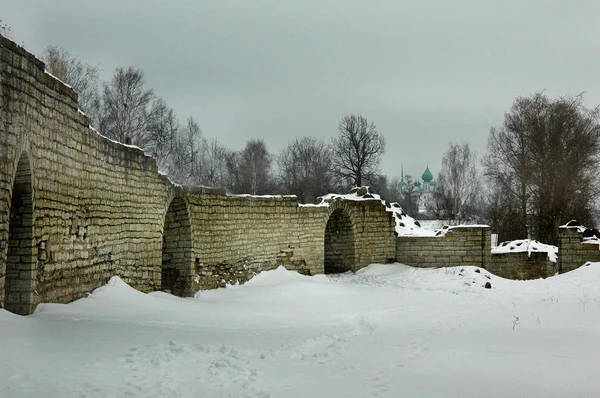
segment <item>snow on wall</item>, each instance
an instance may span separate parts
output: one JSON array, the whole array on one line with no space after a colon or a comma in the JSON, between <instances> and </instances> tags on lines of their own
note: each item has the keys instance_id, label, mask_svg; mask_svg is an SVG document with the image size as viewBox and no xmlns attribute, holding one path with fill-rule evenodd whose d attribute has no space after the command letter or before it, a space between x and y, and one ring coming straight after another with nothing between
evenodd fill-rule
<instances>
[{"instance_id":1,"label":"snow on wall","mask_svg":"<svg viewBox=\"0 0 600 398\"><path fill-rule=\"evenodd\" d=\"M419 222L405 213L400 205L396 202L390 202L383 200L380 195L371 192L369 186L353 188L349 194L338 194L332 193L322 196L317 199L320 206L334 199L341 199L351 201L380 201L386 207L386 211L392 213L395 221L395 229L397 236L440 236L439 231L429 230L421 227Z\"/></svg>"},{"instance_id":2,"label":"snow on wall","mask_svg":"<svg viewBox=\"0 0 600 398\"><path fill-rule=\"evenodd\" d=\"M561 273L576 269L588 262L595 262L600 261L600 232L595 228L587 228L581 225L577 221L573 220L559 228L559 258L558 256L559 270Z\"/></svg>"},{"instance_id":3,"label":"snow on wall","mask_svg":"<svg viewBox=\"0 0 600 398\"><path fill-rule=\"evenodd\" d=\"M492 254L521 253L528 253L529 257L533 253L546 253L549 261L556 263L558 255L558 247L541 243L535 240L525 239L521 240L518 240L503 242L492 249Z\"/></svg>"},{"instance_id":4,"label":"snow on wall","mask_svg":"<svg viewBox=\"0 0 600 398\"><path fill-rule=\"evenodd\" d=\"M485 268L489 263L491 256L491 237L489 226L458 226L446 228L436 236L397 236L396 260L401 263L418 267L439 267L473 265Z\"/></svg>"}]
</instances>

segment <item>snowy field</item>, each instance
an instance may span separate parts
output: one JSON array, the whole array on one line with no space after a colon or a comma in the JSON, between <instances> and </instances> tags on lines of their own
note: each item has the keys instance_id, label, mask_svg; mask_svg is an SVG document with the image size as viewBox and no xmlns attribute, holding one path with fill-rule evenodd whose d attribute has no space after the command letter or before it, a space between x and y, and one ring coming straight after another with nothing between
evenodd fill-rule
<instances>
[{"instance_id":1,"label":"snowy field","mask_svg":"<svg viewBox=\"0 0 600 398\"><path fill-rule=\"evenodd\" d=\"M418 269L400 265L373 265L355 274L308 277L281 269L261 274L243 286L199 292L195 298L182 299L163 293L142 294L115 278L86 298L67 305L41 304L34 315L22 317L0 310L0 397L457 397L600 397L600 262L544 281L506 281L474 267L443 269ZM489 280L492 290L482 287Z\"/></svg>"}]
</instances>

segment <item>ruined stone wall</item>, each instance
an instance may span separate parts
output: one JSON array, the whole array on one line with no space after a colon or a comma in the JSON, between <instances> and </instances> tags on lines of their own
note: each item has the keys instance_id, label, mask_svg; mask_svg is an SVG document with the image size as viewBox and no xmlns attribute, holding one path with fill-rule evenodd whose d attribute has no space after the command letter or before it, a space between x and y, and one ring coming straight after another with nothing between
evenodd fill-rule
<instances>
[{"instance_id":1,"label":"ruined stone wall","mask_svg":"<svg viewBox=\"0 0 600 398\"><path fill-rule=\"evenodd\" d=\"M226 283L243 283L259 272L272 269L282 265L289 269L306 274L317 274L323 272L324 245L324 231L328 208L299 206L296 197L229 196L218 190L210 189L189 189L187 193L192 222L194 269L194 285L189 291L222 286Z\"/></svg>"},{"instance_id":2,"label":"ruined stone wall","mask_svg":"<svg viewBox=\"0 0 600 398\"><path fill-rule=\"evenodd\" d=\"M396 251L396 260L400 263L417 267L438 267L472 265L486 268L490 262L491 252L491 237L489 227L481 226L458 226L450 229L443 237L407 237L401 236L397 238Z\"/></svg>"},{"instance_id":3,"label":"ruined stone wall","mask_svg":"<svg viewBox=\"0 0 600 398\"><path fill-rule=\"evenodd\" d=\"M578 228L570 227L559 227L559 257L558 261L559 271L562 273L576 269L588 262L600 262L600 252L598 244L587 244L583 243L583 234Z\"/></svg>"},{"instance_id":4,"label":"ruined stone wall","mask_svg":"<svg viewBox=\"0 0 600 398\"><path fill-rule=\"evenodd\" d=\"M491 260L486 269L492 273L498 276L509 279L522 280L544 278L555 275L558 271L558 263L551 262L548 258L547 252L532 252L530 255L526 252L516 252L514 253L500 253L491 255Z\"/></svg>"},{"instance_id":5,"label":"ruined stone wall","mask_svg":"<svg viewBox=\"0 0 600 398\"><path fill-rule=\"evenodd\" d=\"M160 274L163 221L170 189L157 172L155 161L137 149L123 146L105 139L89 128L87 118L77 111L77 96L72 90L45 72L43 63L9 40L0 37L0 76L1 114L0 129L0 260L0 301L4 298L4 285L15 275L20 279L32 277L33 289L14 299L23 301L23 307L14 312L28 313L39 302L68 302L80 297L108 281L111 276L118 275L137 289L149 292L160 282ZM21 269L10 269L11 277L5 278L8 252L17 253L11 257L17 261L18 251L12 247L8 229L13 186L20 163L25 165L32 185L34 229L33 264L21 264Z\"/></svg>"},{"instance_id":6,"label":"ruined stone wall","mask_svg":"<svg viewBox=\"0 0 600 398\"><path fill-rule=\"evenodd\" d=\"M222 286L226 283L243 283L259 272L283 265L288 269L311 275L324 273L324 258L331 255L325 245L327 224L333 214L343 213L347 222L342 225L344 235L351 235L351 243L342 249L346 255L353 256L353 260L348 269L355 271L371 263L394 261L395 242L393 220L380 201L355 201L333 200L326 206L299 206L296 197L273 197L229 196L217 190L203 189L192 189L187 192L192 222L194 269L194 284L189 291Z\"/></svg>"},{"instance_id":7,"label":"ruined stone wall","mask_svg":"<svg viewBox=\"0 0 600 398\"><path fill-rule=\"evenodd\" d=\"M385 263L394 262L396 258L396 250L395 221L391 212L387 212L384 204L379 200L369 200L359 201L345 200L330 203L330 212L334 211L338 208L343 207L350 216L354 227L355 245L355 264L351 271L355 272L368 265L374 263Z\"/></svg>"}]
</instances>

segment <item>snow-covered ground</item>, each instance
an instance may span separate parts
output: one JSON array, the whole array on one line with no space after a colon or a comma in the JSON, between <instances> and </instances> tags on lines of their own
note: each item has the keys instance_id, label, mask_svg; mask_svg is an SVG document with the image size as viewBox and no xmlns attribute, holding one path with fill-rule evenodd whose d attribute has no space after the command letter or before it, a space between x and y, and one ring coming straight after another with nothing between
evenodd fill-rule
<instances>
[{"instance_id":1,"label":"snow-covered ground","mask_svg":"<svg viewBox=\"0 0 600 398\"><path fill-rule=\"evenodd\" d=\"M67 305L41 304L35 314L24 318L0 310L0 397L453 397L600 397L600 262L559 276L533 281L509 281L473 267L422 270L401 265L372 265L355 274L310 277L280 269L260 274L245 285L198 293L196 298L181 299L164 293L142 294L115 278L86 298ZM492 289L483 287L489 280Z\"/></svg>"}]
</instances>

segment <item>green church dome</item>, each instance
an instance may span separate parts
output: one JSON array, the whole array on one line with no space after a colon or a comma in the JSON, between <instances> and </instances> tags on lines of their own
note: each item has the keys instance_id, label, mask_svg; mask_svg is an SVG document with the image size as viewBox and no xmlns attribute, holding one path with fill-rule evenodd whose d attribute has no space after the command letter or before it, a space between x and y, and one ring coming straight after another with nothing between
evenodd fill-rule
<instances>
[{"instance_id":1,"label":"green church dome","mask_svg":"<svg viewBox=\"0 0 600 398\"><path fill-rule=\"evenodd\" d=\"M423 174L422 175L422 180L425 182L429 183L433 180L433 176L431 172L427 165L427 167Z\"/></svg>"}]
</instances>

